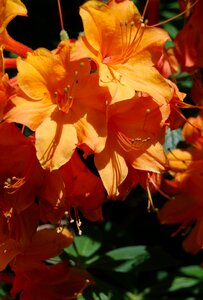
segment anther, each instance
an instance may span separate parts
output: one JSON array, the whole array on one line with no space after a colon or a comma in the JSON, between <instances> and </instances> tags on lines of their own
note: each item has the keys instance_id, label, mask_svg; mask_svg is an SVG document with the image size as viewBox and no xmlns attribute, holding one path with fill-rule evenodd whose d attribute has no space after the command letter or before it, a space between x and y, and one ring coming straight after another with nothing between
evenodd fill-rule
<instances>
[{"instance_id":1,"label":"anther","mask_svg":"<svg viewBox=\"0 0 203 300\"><path fill-rule=\"evenodd\" d=\"M80 62L80 67L82 67L86 64L84 62Z\"/></svg>"},{"instance_id":2,"label":"anther","mask_svg":"<svg viewBox=\"0 0 203 300\"><path fill-rule=\"evenodd\" d=\"M10 194L11 194L15 193L26 181L25 182L25 177L21 178L19 178L15 176L11 177L13 178L7 178L5 182L4 183L4 189L10 190L7 192Z\"/></svg>"}]
</instances>

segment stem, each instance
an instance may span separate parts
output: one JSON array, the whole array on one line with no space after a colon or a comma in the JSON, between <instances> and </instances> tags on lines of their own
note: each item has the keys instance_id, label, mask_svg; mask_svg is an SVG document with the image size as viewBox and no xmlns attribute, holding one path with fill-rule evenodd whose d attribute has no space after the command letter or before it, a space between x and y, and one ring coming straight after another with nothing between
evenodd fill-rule
<instances>
[{"instance_id":1,"label":"stem","mask_svg":"<svg viewBox=\"0 0 203 300\"><path fill-rule=\"evenodd\" d=\"M14 39L8 34L7 30L4 30L4 32L2 32L2 37L1 37L4 50L5 49L22 57L26 57L28 52L33 52L33 50L27 46L19 42Z\"/></svg>"},{"instance_id":2,"label":"stem","mask_svg":"<svg viewBox=\"0 0 203 300\"><path fill-rule=\"evenodd\" d=\"M16 70L16 58L4 58L4 61L5 69L11 68L15 68Z\"/></svg>"}]
</instances>

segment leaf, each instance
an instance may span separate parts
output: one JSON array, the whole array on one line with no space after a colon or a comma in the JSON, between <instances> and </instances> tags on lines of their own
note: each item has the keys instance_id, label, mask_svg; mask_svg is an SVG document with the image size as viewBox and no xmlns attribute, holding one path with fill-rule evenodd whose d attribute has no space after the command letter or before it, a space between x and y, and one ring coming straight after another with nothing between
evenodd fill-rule
<instances>
[{"instance_id":1,"label":"leaf","mask_svg":"<svg viewBox=\"0 0 203 300\"><path fill-rule=\"evenodd\" d=\"M126 273L135 270L135 269L149 258L149 254L145 246L127 246L129 247L124 247L109 251L103 256L95 262L94 267L106 270L110 270L110 271Z\"/></svg>"},{"instance_id":2,"label":"leaf","mask_svg":"<svg viewBox=\"0 0 203 300\"><path fill-rule=\"evenodd\" d=\"M168 32L172 39L174 39L176 36L178 32L178 30L174 25L170 23L167 23L163 25L163 28Z\"/></svg>"},{"instance_id":3,"label":"leaf","mask_svg":"<svg viewBox=\"0 0 203 300\"><path fill-rule=\"evenodd\" d=\"M139 260L147 257L148 259L149 255L149 254L147 250L146 251L146 246L142 246L142 245L140 246L132 246L124 247L113 250L110 251L105 254L106 256L110 257L115 260L126 260L135 259L135 258Z\"/></svg>"},{"instance_id":4,"label":"leaf","mask_svg":"<svg viewBox=\"0 0 203 300\"><path fill-rule=\"evenodd\" d=\"M167 290L171 292L172 292L182 289L189 288L196 285L197 283L198 285L198 280L193 278L181 277L176 277L173 281L169 289Z\"/></svg>"},{"instance_id":5,"label":"leaf","mask_svg":"<svg viewBox=\"0 0 203 300\"><path fill-rule=\"evenodd\" d=\"M101 241L98 241L86 235L81 235L83 236L78 236L74 238L74 246L72 245L69 247L65 249L65 252L75 257L80 256L85 257L89 257L93 255L101 246Z\"/></svg>"},{"instance_id":6,"label":"leaf","mask_svg":"<svg viewBox=\"0 0 203 300\"><path fill-rule=\"evenodd\" d=\"M188 276L194 277L200 279L202 282L203 280L203 268L197 265L193 265L189 266L183 267L180 269L181 273L182 273Z\"/></svg>"}]
</instances>

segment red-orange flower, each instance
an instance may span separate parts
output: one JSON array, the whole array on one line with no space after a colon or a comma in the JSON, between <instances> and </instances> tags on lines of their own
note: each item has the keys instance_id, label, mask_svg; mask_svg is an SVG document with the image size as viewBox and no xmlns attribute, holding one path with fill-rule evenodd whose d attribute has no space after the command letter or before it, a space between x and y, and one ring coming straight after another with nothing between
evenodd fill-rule
<instances>
[{"instance_id":1,"label":"red-orange flower","mask_svg":"<svg viewBox=\"0 0 203 300\"><path fill-rule=\"evenodd\" d=\"M66 262L61 263L53 265L44 265L43 268L38 268L25 272L17 273L14 282L14 284L11 291L11 295L14 297L17 293L21 292L20 299L23 300L43 300L47 299L52 300L73 300L77 298L82 293L85 288L91 284L93 284L93 280L87 272L83 270L70 268Z\"/></svg>"},{"instance_id":2,"label":"red-orange flower","mask_svg":"<svg viewBox=\"0 0 203 300\"><path fill-rule=\"evenodd\" d=\"M23 135L20 130L14 124L2 123L0 125L0 206L2 210L8 211L12 208L18 213L30 206L35 200L38 190L43 181L43 171L36 157L36 152L34 147L30 140Z\"/></svg>"},{"instance_id":3,"label":"red-orange flower","mask_svg":"<svg viewBox=\"0 0 203 300\"><path fill-rule=\"evenodd\" d=\"M203 203L202 199L203 189L202 181L203 179L202 175L203 161L203 153L202 149L192 148L193 149L183 150L177 149L168 154L169 166L174 179L170 181L166 181L164 187L166 192L169 192L174 197L166 203L160 210L159 214L159 218L162 224L181 224L177 232L181 230L186 230L187 235L183 243L184 249L195 254L203 248L203 219L202 215Z\"/></svg>"},{"instance_id":4,"label":"red-orange flower","mask_svg":"<svg viewBox=\"0 0 203 300\"><path fill-rule=\"evenodd\" d=\"M187 71L191 72L195 70L195 69L199 67L203 68L203 59L201 54L203 50L203 40L202 36L203 26L202 14L203 6L203 2L199 0L193 8L192 14L184 26L182 30L180 30L175 39L175 53L179 62L181 66L181 71Z\"/></svg>"},{"instance_id":5,"label":"red-orange flower","mask_svg":"<svg viewBox=\"0 0 203 300\"><path fill-rule=\"evenodd\" d=\"M19 213L16 213L16 210L11 207L10 211L6 211L2 210L0 212L0 271L4 270L5 268L12 260L15 257L20 253L29 245L36 231L37 227L39 223L39 216L37 204L33 204Z\"/></svg>"}]
</instances>

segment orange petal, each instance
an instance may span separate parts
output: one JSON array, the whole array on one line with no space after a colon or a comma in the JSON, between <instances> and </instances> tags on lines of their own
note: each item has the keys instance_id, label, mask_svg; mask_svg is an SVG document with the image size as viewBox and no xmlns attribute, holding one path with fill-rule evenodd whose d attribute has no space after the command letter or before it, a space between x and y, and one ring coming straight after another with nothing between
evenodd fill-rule
<instances>
[{"instance_id":1,"label":"orange petal","mask_svg":"<svg viewBox=\"0 0 203 300\"><path fill-rule=\"evenodd\" d=\"M109 143L101 153L95 155L95 164L101 177L103 183L106 190L110 199L118 196L119 194L118 189L121 184L127 176L128 172L128 168L126 164L125 160L121 155L116 152L112 150L110 143Z\"/></svg>"},{"instance_id":2,"label":"orange petal","mask_svg":"<svg viewBox=\"0 0 203 300\"><path fill-rule=\"evenodd\" d=\"M57 169L68 161L71 157L75 150L76 146L78 142L76 131L73 125L66 122L66 115L62 112L58 111L53 118L46 118L42 124L37 128L36 133L36 146L37 156L41 164L44 169L54 170Z\"/></svg>"}]
</instances>

